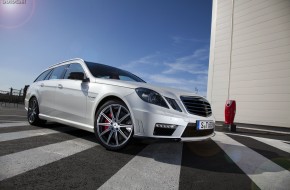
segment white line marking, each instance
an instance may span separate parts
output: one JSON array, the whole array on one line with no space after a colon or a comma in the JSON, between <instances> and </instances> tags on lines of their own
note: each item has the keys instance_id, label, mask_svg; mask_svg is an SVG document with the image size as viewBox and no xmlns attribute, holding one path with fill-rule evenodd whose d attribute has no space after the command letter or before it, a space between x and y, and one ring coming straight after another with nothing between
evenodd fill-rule
<instances>
[{"instance_id":1,"label":"white line marking","mask_svg":"<svg viewBox=\"0 0 290 190\"><path fill-rule=\"evenodd\" d=\"M0 120L0 122L7 123L16 123L23 122L23 120L17 120L19 121L13 120Z\"/></svg>"},{"instance_id":2,"label":"white line marking","mask_svg":"<svg viewBox=\"0 0 290 190\"><path fill-rule=\"evenodd\" d=\"M153 144L146 147L136 156L107 181L98 189L164 189L179 189L179 180L181 164L182 150L182 143L165 143L163 144Z\"/></svg>"},{"instance_id":3,"label":"white line marking","mask_svg":"<svg viewBox=\"0 0 290 190\"><path fill-rule=\"evenodd\" d=\"M237 128L251 130L259 131L268 132L276 133L285 134L290 134L290 132L278 131L273 130L259 129L255 128L241 127L237 126Z\"/></svg>"},{"instance_id":4,"label":"white line marking","mask_svg":"<svg viewBox=\"0 0 290 190\"><path fill-rule=\"evenodd\" d=\"M264 129L254 128L246 127L236 126L236 128L251 130L257 131L270 132L275 133L286 134L290 134L290 132L280 131L274 130L270 130ZM223 127L223 125L217 125L216 123L216 126Z\"/></svg>"},{"instance_id":5,"label":"white line marking","mask_svg":"<svg viewBox=\"0 0 290 190\"><path fill-rule=\"evenodd\" d=\"M3 133L0 134L0 142L6 141L19 139L31 137L37 136L46 135L57 133L59 133L59 131L50 129L40 129L38 130L30 130L17 132ZM69 131L73 129L74 128L61 127L60 128L56 128L54 129L59 129L64 132L65 131Z\"/></svg>"},{"instance_id":6,"label":"white line marking","mask_svg":"<svg viewBox=\"0 0 290 190\"><path fill-rule=\"evenodd\" d=\"M238 134L226 133L227 135L231 135L247 137L257 140L261 142L269 145L286 152L290 153L290 145L286 143L283 143L288 141L285 141L274 139L265 138L252 136Z\"/></svg>"},{"instance_id":7,"label":"white line marking","mask_svg":"<svg viewBox=\"0 0 290 190\"><path fill-rule=\"evenodd\" d=\"M285 189L289 189L290 183L290 172L276 164L270 160L261 155L249 148L226 135L220 132L216 132L216 136L212 138L223 150L233 161L244 172L249 176L252 181L256 183L257 186L262 189L278 189L280 190Z\"/></svg>"},{"instance_id":8,"label":"white line marking","mask_svg":"<svg viewBox=\"0 0 290 190\"><path fill-rule=\"evenodd\" d=\"M7 127L12 127L23 126L27 126L30 124L27 122L18 122L16 123L0 123L0 128Z\"/></svg>"},{"instance_id":9,"label":"white line marking","mask_svg":"<svg viewBox=\"0 0 290 190\"><path fill-rule=\"evenodd\" d=\"M26 118L28 116L18 115L0 115L0 117L21 117Z\"/></svg>"},{"instance_id":10,"label":"white line marking","mask_svg":"<svg viewBox=\"0 0 290 190\"><path fill-rule=\"evenodd\" d=\"M11 154L0 157L0 181L17 175L45 165L51 163L80 152L95 146L99 145L94 142L88 141L84 139L78 138L71 140L62 142L36 148L23 151L16 153Z\"/></svg>"},{"instance_id":11,"label":"white line marking","mask_svg":"<svg viewBox=\"0 0 290 190\"><path fill-rule=\"evenodd\" d=\"M25 121L23 120L0 120L0 122L7 123L17 123Z\"/></svg>"},{"instance_id":12,"label":"white line marking","mask_svg":"<svg viewBox=\"0 0 290 190\"><path fill-rule=\"evenodd\" d=\"M274 139L270 139L257 137L250 137L264 143L274 147L283 151L290 153L290 145L279 140Z\"/></svg>"}]
</instances>

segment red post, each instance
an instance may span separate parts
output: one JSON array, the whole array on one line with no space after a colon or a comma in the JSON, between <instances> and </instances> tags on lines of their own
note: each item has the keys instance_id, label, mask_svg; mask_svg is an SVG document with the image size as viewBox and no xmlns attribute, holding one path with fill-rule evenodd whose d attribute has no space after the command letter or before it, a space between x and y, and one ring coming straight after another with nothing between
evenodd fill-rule
<instances>
[{"instance_id":1,"label":"red post","mask_svg":"<svg viewBox=\"0 0 290 190\"><path fill-rule=\"evenodd\" d=\"M224 124L229 127L231 131L235 132L236 130L236 125L234 125L234 121L236 110L236 101L234 100L227 100L225 106L225 120Z\"/></svg>"}]
</instances>

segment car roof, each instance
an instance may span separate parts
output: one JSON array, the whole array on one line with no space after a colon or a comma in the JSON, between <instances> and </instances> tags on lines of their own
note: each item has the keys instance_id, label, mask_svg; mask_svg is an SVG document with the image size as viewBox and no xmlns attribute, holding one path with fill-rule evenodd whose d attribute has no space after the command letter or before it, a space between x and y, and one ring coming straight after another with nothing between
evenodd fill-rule
<instances>
[{"instance_id":1,"label":"car roof","mask_svg":"<svg viewBox=\"0 0 290 190\"><path fill-rule=\"evenodd\" d=\"M68 63L72 61L80 61L84 62L84 60L80 58L73 58L75 59L71 59L60 62L49 67L48 69L50 69L63 64Z\"/></svg>"}]
</instances>

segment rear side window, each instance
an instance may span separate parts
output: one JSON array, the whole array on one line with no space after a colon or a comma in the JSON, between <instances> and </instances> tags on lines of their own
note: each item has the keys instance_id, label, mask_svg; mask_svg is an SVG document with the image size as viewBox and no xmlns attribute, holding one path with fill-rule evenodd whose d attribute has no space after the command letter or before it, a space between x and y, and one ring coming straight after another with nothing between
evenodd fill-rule
<instances>
[{"instance_id":1,"label":"rear side window","mask_svg":"<svg viewBox=\"0 0 290 190\"><path fill-rule=\"evenodd\" d=\"M37 77L37 78L34 82L42 81L45 80L46 76L48 75L51 70L46 70L48 71L45 71Z\"/></svg>"},{"instance_id":2,"label":"rear side window","mask_svg":"<svg viewBox=\"0 0 290 190\"><path fill-rule=\"evenodd\" d=\"M85 75L85 73L81 65L77 63L72 63L74 64L70 64L69 67L68 67L64 77L64 79L74 79L73 74L73 73L78 72L84 73L84 77Z\"/></svg>"},{"instance_id":3,"label":"rear side window","mask_svg":"<svg viewBox=\"0 0 290 190\"><path fill-rule=\"evenodd\" d=\"M44 79L44 80L48 80L50 76L53 71L53 69L50 70L50 71Z\"/></svg>"},{"instance_id":4,"label":"rear side window","mask_svg":"<svg viewBox=\"0 0 290 190\"><path fill-rule=\"evenodd\" d=\"M63 77L64 72L66 67L68 66L66 65L62 65L64 66L60 66L55 68L54 69L51 74L49 78L49 80L54 79L62 79Z\"/></svg>"}]
</instances>

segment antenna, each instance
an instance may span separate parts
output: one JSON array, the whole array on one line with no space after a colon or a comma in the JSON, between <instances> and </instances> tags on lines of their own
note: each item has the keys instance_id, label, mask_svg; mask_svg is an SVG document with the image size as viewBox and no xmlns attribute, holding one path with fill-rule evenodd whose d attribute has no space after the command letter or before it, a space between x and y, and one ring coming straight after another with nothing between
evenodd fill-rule
<instances>
[{"instance_id":1,"label":"antenna","mask_svg":"<svg viewBox=\"0 0 290 190\"><path fill-rule=\"evenodd\" d=\"M198 94L198 89L199 88L195 87L195 93Z\"/></svg>"}]
</instances>

